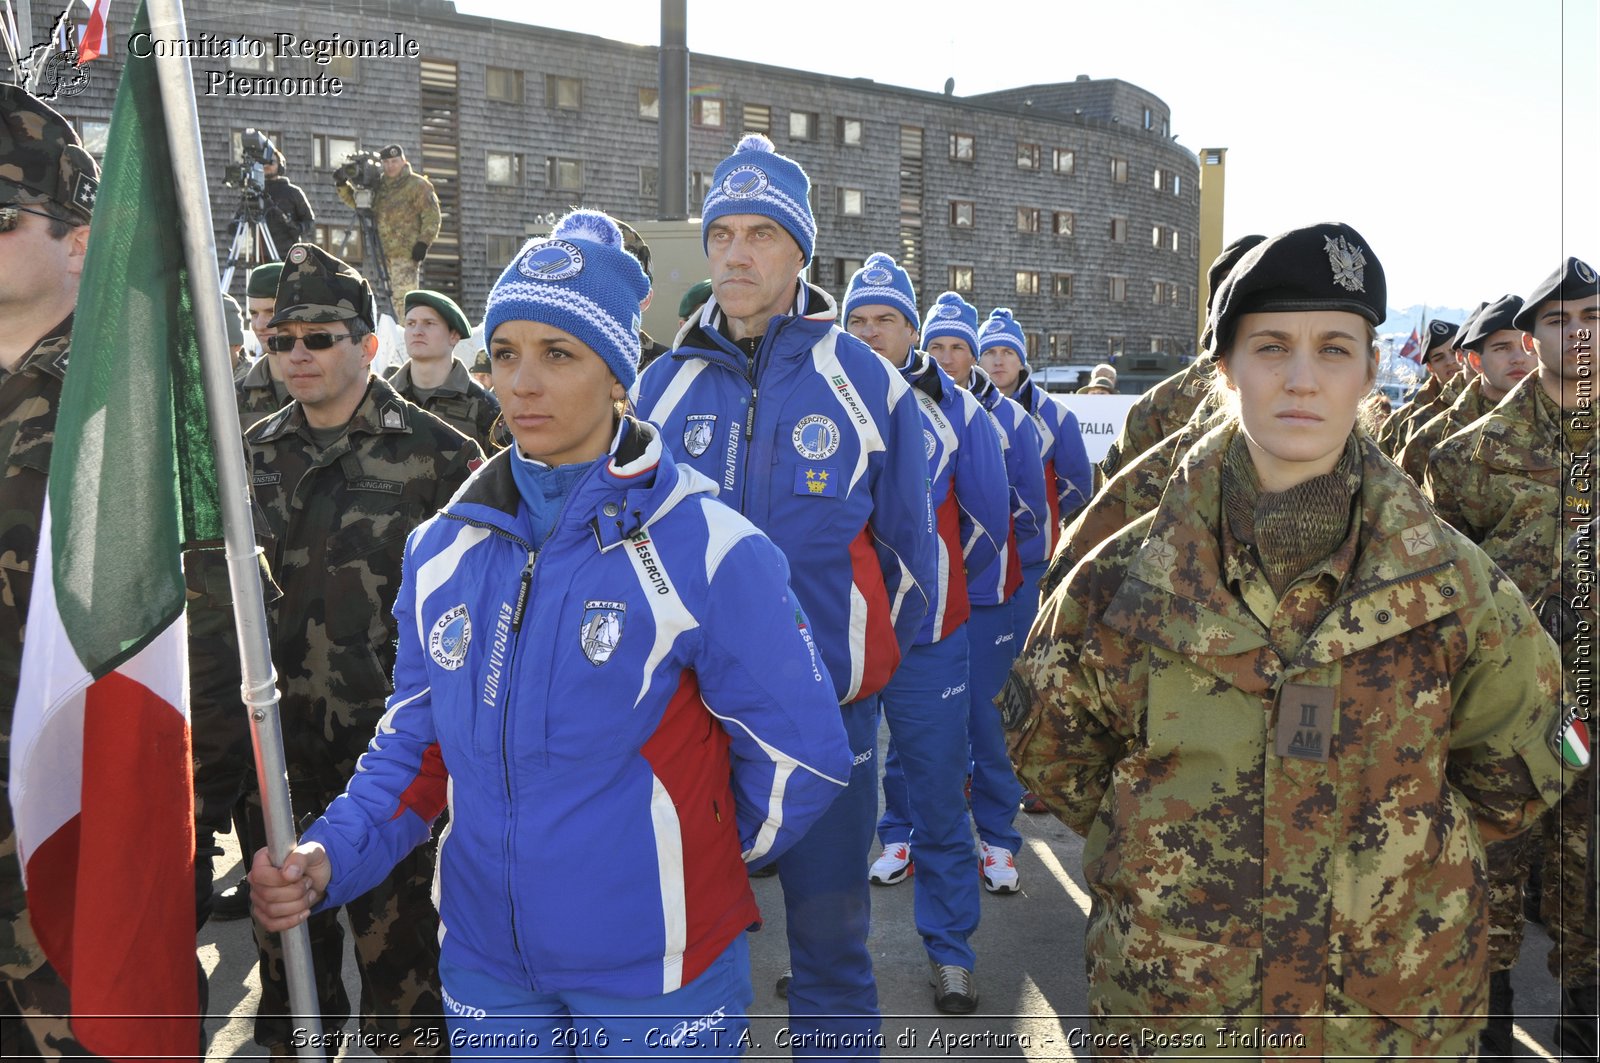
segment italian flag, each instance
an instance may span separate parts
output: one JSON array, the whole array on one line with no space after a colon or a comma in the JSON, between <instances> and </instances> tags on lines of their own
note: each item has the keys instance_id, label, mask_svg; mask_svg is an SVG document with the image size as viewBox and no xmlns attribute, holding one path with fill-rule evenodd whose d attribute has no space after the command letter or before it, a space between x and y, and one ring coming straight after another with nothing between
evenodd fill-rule
<instances>
[{"instance_id":1,"label":"italian flag","mask_svg":"<svg viewBox=\"0 0 1600 1063\"><path fill-rule=\"evenodd\" d=\"M1589 764L1591 757L1591 741L1586 720L1574 718L1567 722L1560 737L1559 752L1563 761L1572 768L1581 769Z\"/></svg>"},{"instance_id":2,"label":"italian flag","mask_svg":"<svg viewBox=\"0 0 1600 1063\"><path fill-rule=\"evenodd\" d=\"M10 788L31 922L41 947L71 989L74 1033L90 1051L111 1059L194 1056L200 1040L195 955L194 839L181 543L220 538L213 462L188 282L177 225L176 195L153 60L130 57L117 92L56 431L13 730Z\"/></svg>"}]
</instances>

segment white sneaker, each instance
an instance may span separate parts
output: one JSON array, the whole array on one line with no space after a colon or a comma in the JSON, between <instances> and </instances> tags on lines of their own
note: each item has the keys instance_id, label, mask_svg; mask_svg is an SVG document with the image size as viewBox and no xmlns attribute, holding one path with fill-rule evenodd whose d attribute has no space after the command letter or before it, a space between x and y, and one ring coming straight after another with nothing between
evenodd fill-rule
<instances>
[{"instance_id":1,"label":"white sneaker","mask_svg":"<svg viewBox=\"0 0 1600 1063\"><path fill-rule=\"evenodd\" d=\"M892 843L884 846L881 855L871 866L868 880L877 885L892 885L900 882L914 871L908 843Z\"/></svg>"},{"instance_id":2,"label":"white sneaker","mask_svg":"<svg viewBox=\"0 0 1600 1063\"><path fill-rule=\"evenodd\" d=\"M1012 852L1005 848L980 842L981 854L981 868L984 886L990 893L1016 893L1019 888L1019 877Z\"/></svg>"}]
</instances>

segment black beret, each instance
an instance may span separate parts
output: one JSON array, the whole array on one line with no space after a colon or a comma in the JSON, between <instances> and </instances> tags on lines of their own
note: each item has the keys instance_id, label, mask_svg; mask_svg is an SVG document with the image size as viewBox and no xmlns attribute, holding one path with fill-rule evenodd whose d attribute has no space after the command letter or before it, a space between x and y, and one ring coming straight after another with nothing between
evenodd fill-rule
<instances>
[{"instance_id":1,"label":"black beret","mask_svg":"<svg viewBox=\"0 0 1600 1063\"><path fill-rule=\"evenodd\" d=\"M399 158L404 158L404 153L402 147L397 144L389 144L380 150L379 155L380 159Z\"/></svg>"},{"instance_id":2,"label":"black beret","mask_svg":"<svg viewBox=\"0 0 1600 1063\"><path fill-rule=\"evenodd\" d=\"M1464 331L1461 342L1461 346L1481 354L1484 341L1496 332L1514 329L1514 320L1523 305L1522 298L1508 294L1488 304L1470 320Z\"/></svg>"},{"instance_id":3,"label":"black beret","mask_svg":"<svg viewBox=\"0 0 1600 1063\"><path fill-rule=\"evenodd\" d=\"M464 313L456 302L443 293L422 289L414 289L406 294L403 302L404 310L408 311L418 305L427 306L438 313L447 327L465 339L472 331Z\"/></svg>"},{"instance_id":4,"label":"black beret","mask_svg":"<svg viewBox=\"0 0 1600 1063\"><path fill-rule=\"evenodd\" d=\"M275 298L282 269L282 262L270 262L258 266L251 270L248 276L246 292L247 298Z\"/></svg>"},{"instance_id":5,"label":"black beret","mask_svg":"<svg viewBox=\"0 0 1600 1063\"><path fill-rule=\"evenodd\" d=\"M1556 300L1562 301L1588 298L1600 293L1600 279L1593 268L1585 262L1574 257L1568 257L1562 266L1544 280L1524 302L1523 307L1514 320L1513 327L1531 332L1539 305L1547 301Z\"/></svg>"},{"instance_id":6,"label":"black beret","mask_svg":"<svg viewBox=\"0 0 1600 1063\"><path fill-rule=\"evenodd\" d=\"M1423 349L1424 359L1426 354L1441 346L1446 346L1451 343L1460 326L1456 323L1440 319L1431 319L1426 326ZM1468 315L1469 322L1472 315Z\"/></svg>"},{"instance_id":7,"label":"black beret","mask_svg":"<svg viewBox=\"0 0 1600 1063\"><path fill-rule=\"evenodd\" d=\"M1344 223L1323 223L1281 233L1249 249L1228 274L1216 296L1208 323L1216 352L1230 345L1238 318L1246 313L1336 310L1356 313L1375 327L1387 316L1385 276L1381 265L1358 232Z\"/></svg>"},{"instance_id":8,"label":"black beret","mask_svg":"<svg viewBox=\"0 0 1600 1063\"><path fill-rule=\"evenodd\" d=\"M1219 289L1233 267L1249 251L1267 239L1262 234L1252 234L1237 239L1225 247L1208 268L1206 304L1207 318L1200 339L1201 350L1209 350L1212 338L1210 323L1210 312Z\"/></svg>"},{"instance_id":9,"label":"black beret","mask_svg":"<svg viewBox=\"0 0 1600 1063\"><path fill-rule=\"evenodd\" d=\"M1452 351L1458 350L1462 347L1462 342L1474 320L1482 313L1489 304L1481 301L1473 310L1468 313L1464 322L1454 327L1450 340L1449 346Z\"/></svg>"}]
</instances>

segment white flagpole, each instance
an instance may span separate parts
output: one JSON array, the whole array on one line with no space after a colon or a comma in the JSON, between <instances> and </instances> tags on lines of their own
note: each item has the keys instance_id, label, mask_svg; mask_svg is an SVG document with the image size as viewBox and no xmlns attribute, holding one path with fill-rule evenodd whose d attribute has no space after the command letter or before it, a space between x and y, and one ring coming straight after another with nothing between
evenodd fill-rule
<instances>
[{"instance_id":1,"label":"white flagpole","mask_svg":"<svg viewBox=\"0 0 1600 1063\"><path fill-rule=\"evenodd\" d=\"M259 572L260 549L255 542L243 456L238 433L232 373L220 300L212 294L220 291L214 235L191 68L182 56L157 55L157 72L175 175L186 185L177 197L196 315L207 406L211 416L227 557L241 657L244 702L249 711L269 852L275 864L281 864L296 843L278 703ZM291 1010L297 1026L308 1033L299 1051L301 1059L321 1059L321 1020L305 923L281 934ZM181 0L147 0L152 34L161 39L188 39Z\"/></svg>"}]
</instances>

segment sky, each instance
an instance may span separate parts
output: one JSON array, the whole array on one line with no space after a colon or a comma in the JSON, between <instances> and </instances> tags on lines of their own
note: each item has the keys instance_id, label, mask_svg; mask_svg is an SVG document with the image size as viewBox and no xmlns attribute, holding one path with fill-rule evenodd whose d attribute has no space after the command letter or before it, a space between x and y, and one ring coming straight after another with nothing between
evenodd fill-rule
<instances>
[{"instance_id":1,"label":"sky","mask_svg":"<svg viewBox=\"0 0 1600 1063\"><path fill-rule=\"evenodd\" d=\"M1600 265L1600 5L1593 0L1397 0L976 0L865 4L857 0L809 0L778 5L688 0L690 82L696 52L938 92L952 76L957 96L1087 76L1123 79L1155 93L1169 105L1177 141L1187 149L1228 148L1224 240L1330 220L1347 221L1363 235L1384 266L1391 305L1470 307L1508 292L1526 295L1569 254ZM530 5L524 0L455 0L460 12L585 32L638 44L659 44L659 0Z\"/></svg>"}]
</instances>

